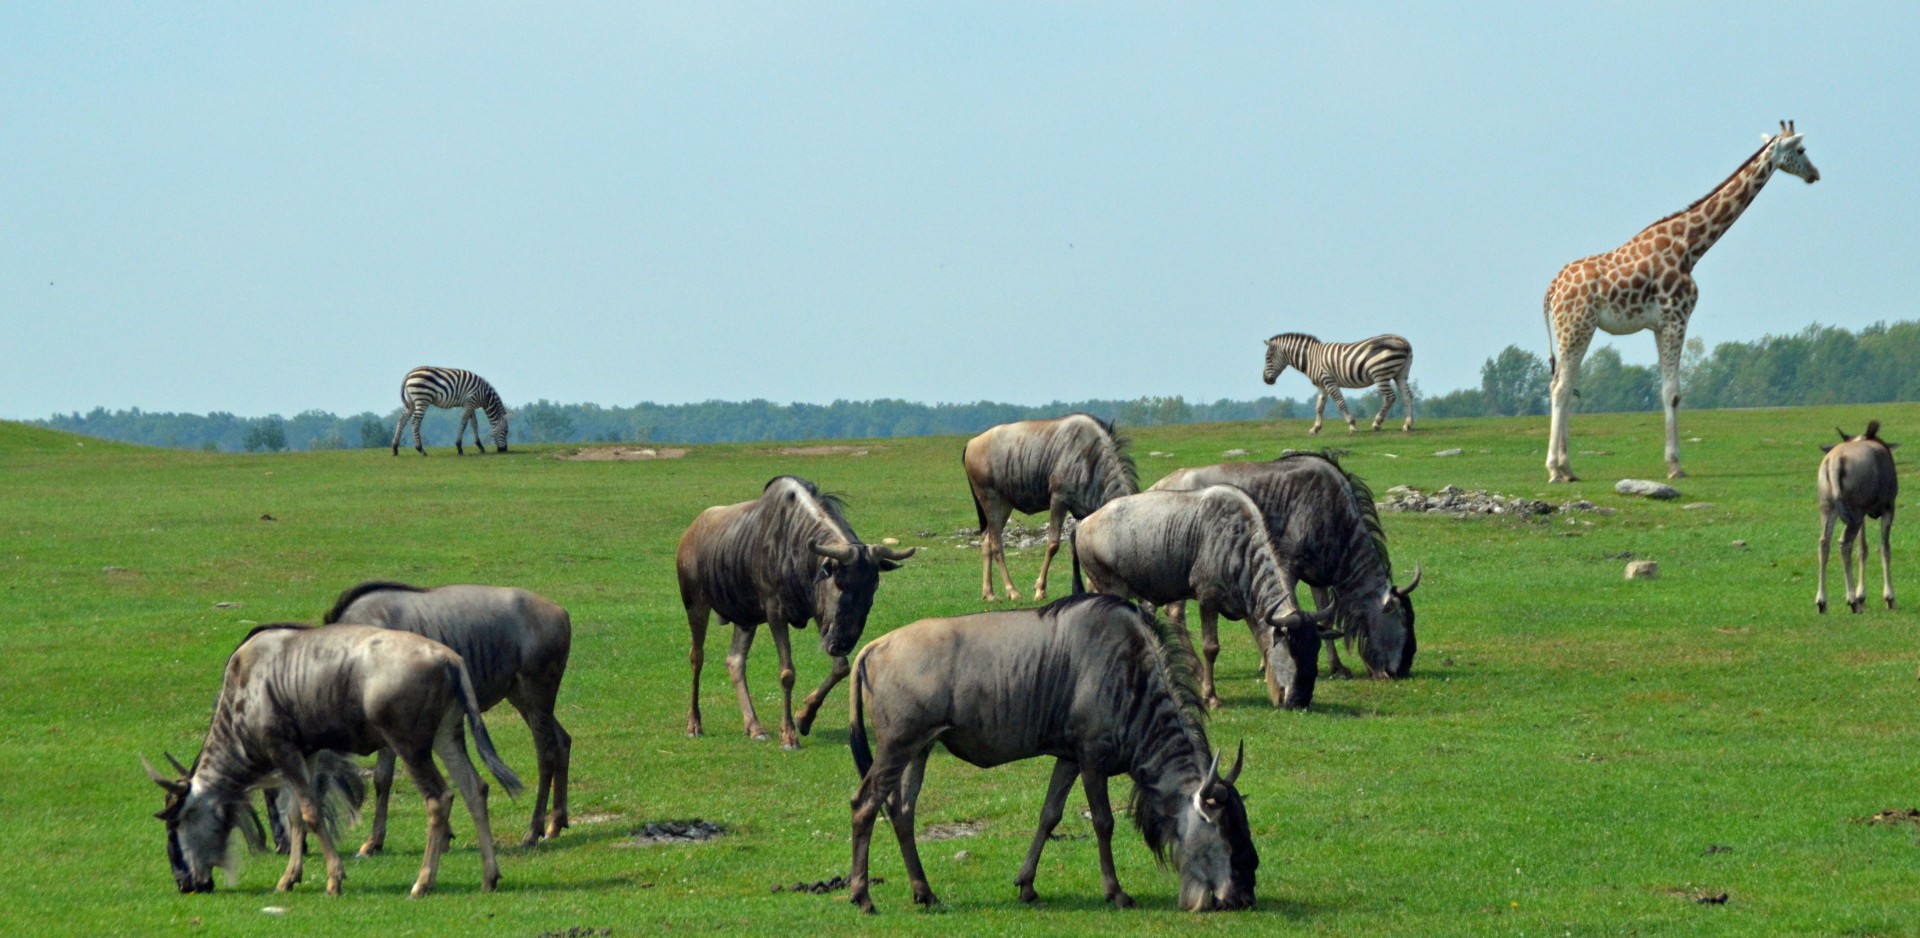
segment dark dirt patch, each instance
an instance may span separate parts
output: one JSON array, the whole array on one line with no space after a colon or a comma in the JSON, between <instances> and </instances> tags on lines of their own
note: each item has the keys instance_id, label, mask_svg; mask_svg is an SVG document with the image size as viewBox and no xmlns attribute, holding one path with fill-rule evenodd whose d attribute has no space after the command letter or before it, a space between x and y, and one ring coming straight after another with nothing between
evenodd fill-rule
<instances>
[{"instance_id":1,"label":"dark dirt patch","mask_svg":"<svg viewBox=\"0 0 1920 938\"><path fill-rule=\"evenodd\" d=\"M630 839L617 842L613 846L624 847L638 847L665 844L682 844L709 841L726 834L726 829L723 825L701 819L687 819L650 822L636 831Z\"/></svg>"},{"instance_id":2,"label":"dark dirt patch","mask_svg":"<svg viewBox=\"0 0 1920 938\"><path fill-rule=\"evenodd\" d=\"M549 930L538 933L537 938L595 938L613 935L612 927L573 926L563 930Z\"/></svg>"},{"instance_id":3,"label":"dark dirt patch","mask_svg":"<svg viewBox=\"0 0 1920 938\"><path fill-rule=\"evenodd\" d=\"M769 891L776 894L784 892L791 893L826 894L846 889L848 884L844 876L836 875L828 879L811 882L796 882L789 884L774 884ZM881 877L872 877L869 882L873 884L885 884L885 879Z\"/></svg>"},{"instance_id":4,"label":"dark dirt patch","mask_svg":"<svg viewBox=\"0 0 1920 938\"><path fill-rule=\"evenodd\" d=\"M1703 852L1703 856L1708 856L1718 854L1731 853L1733 848L1725 845L1708 845Z\"/></svg>"},{"instance_id":5,"label":"dark dirt patch","mask_svg":"<svg viewBox=\"0 0 1920 938\"><path fill-rule=\"evenodd\" d=\"M1877 812L1871 816L1854 818L1855 823L1889 826L1896 826L1904 824L1915 824L1920 825L1920 809L1910 808L1906 809L1890 809Z\"/></svg>"},{"instance_id":6,"label":"dark dirt patch","mask_svg":"<svg viewBox=\"0 0 1920 938\"><path fill-rule=\"evenodd\" d=\"M1729 900L1729 894L1723 890L1700 888L1680 888L1676 887L1665 890L1666 894L1678 898L1683 898L1700 905L1725 905Z\"/></svg>"}]
</instances>

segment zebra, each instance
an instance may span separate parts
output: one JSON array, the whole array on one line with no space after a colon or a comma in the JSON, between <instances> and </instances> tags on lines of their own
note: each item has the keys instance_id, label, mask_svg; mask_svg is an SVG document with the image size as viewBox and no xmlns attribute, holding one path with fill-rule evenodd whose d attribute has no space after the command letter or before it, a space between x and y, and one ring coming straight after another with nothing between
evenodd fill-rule
<instances>
[{"instance_id":1,"label":"zebra","mask_svg":"<svg viewBox=\"0 0 1920 938\"><path fill-rule=\"evenodd\" d=\"M401 390L403 412L397 424L391 451L397 456L401 439L408 422L412 420L415 448L422 456L426 455L421 436L421 425L428 407L463 408L463 415L456 436L456 452L464 455L462 443L468 424L472 424L476 446L484 454L485 448L480 439L476 409L484 410L490 425L490 434L499 452L508 452L508 433L507 410L494 388L476 373L462 369L422 366L410 371L405 377Z\"/></svg>"},{"instance_id":2,"label":"zebra","mask_svg":"<svg viewBox=\"0 0 1920 938\"><path fill-rule=\"evenodd\" d=\"M1411 344L1399 335L1385 334L1354 343L1323 343L1314 336L1298 333L1283 333L1266 340L1264 381L1271 386L1288 365L1304 373L1320 390L1315 409L1316 419L1309 433L1317 433L1322 429L1325 401L1331 396L1345 418L1351 434L1358 429L1339 389L1377 386L1382 398L1382 405L1371 426L1377 432L1396 399L1395 386L1407 403L1403 432L1410 432L1413 425L1413 398L1406 384L1412 358Z\"/></svg>"}]
</instances>

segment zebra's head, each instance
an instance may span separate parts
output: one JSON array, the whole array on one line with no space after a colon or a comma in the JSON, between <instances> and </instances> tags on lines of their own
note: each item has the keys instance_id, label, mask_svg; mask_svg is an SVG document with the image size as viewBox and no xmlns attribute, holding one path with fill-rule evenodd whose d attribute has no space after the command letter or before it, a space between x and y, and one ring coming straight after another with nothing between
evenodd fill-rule
<instances>
[{"instance_id":1,"label":"zebra's head","mask_svg":"<svg viewBox=\"0 0 1920 938\"><path fill-rule=\"evenodd\" d=\"M489 388L489 395L483 406L488 418L491 437L498 452L504 453L508 451L508 438L509 426L507 409L497 394Z\"/></svg>"},{"instance_id":2,"label":"zebra's head","mask_svg":"<svg viewBox=\"0 0 1920 938\"><path fill-rule=\"evenodd\" d=\"M1301 336L1289 333L1275 336L1265 341L1265 367L1262 381L1271 386L1290 363L1295 363L1301 344Z\"/></svg>"}]
</instances>

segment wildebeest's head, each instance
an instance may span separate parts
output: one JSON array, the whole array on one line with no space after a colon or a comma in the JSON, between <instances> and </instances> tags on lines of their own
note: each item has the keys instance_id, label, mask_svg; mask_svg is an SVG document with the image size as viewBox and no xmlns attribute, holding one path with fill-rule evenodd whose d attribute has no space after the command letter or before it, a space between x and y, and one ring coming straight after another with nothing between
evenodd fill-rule
<instances>
[{"instance_id":1,"label":"wildebeest's head","mask_svg":"<svg viewBox=\"0 0 1920 938\"><path fill-rule=\"evenodd\" d=\"M1285 617L1271 627L1271 643L1266 651L1268 688L1271 704L1289 709L1305 709L1310 706L1316 681L1319 651L1323 638L1334 637L1324 630L1324 624L1331 615L1331 609L1310 613L1299 610Z\"/></svg>"},{"instance_id":2,"label":"wildebeest's head","mask_svg":"<svg viewBox=\"0 0 1920 938\"><path fill-rule=\"evenodd\" d=\"M161 775L145 758L141 760L149 776L167 794L163 809L154 816L165 822L169 863L178 888L183 893L211 892L214 888L212 874L215 867L231 870L234 864L229 848L231 836L237 828L252 849L262 849L264 838L259 819L240 798L224 798L206 791L195 791L190 784L191 772L169 756L169 761L184 774L182 778L173 781Z\"/></svg>"},{"instance_id":3,"label":"wildebeest's head","mask_svg":"<svg viewBox=\"0 0 1920 938\"><path fill-rule=\"evenodd\" d=\"M810 544L812 552L822 558L814 577L814 610L823 652L833 656L844 656L851 651L862 633L882 572L894 570L915 552L915 547L900 551L885 545L873 546L843 541L837 544Z\"/></svg>"},{"instance_id":4,"label":"wildebeest's head","mask_svg":"<svg viewBox=\"0 0 1920 938\"><path fill-rule=\"evenodd\" d=\"M1216 753L1207 771L1183 804L1177 823L1179 842L1174 858L1180 874L1180 905L1187 911L1248 909L1255 905L1255 875L1259 862L1243 800L1235 787L1243 762L1245 746L1241 746L1232 769L1223 777L1218 772L1221 754Z\"/></svg>"},{"instance_id":5,"label":"wildebeest's head","mask_svg":"<svg viewBox=\"0 0 1920 938\"><path fill-rule=\"evenodd\" d=\"M1410 595L1421 581L1421 570L1416 566L1414 577L1404 588L1393 587L1390 583L1377 595L1359 597L1346 628L1357 639L1362 660L1374 678L1404 678L1409 676L1417 648L1415 632L1415 614Z\"/></svg>"}]
</instances>

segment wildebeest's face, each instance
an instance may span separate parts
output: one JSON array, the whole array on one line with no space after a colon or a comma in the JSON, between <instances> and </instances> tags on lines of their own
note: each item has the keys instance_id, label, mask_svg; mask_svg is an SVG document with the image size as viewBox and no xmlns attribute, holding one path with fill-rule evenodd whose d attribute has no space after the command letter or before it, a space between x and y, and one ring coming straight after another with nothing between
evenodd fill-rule
<instances>
[{"instance_id":1,"label":"wildebeest's face","mask_svg":"<svg viewBox=\"0 0 1920 938\"><path fill-rule=\"evenodd\" d=\"M169 864L179 890L184 893L212 892L214 867L229 867L229 838L238 825L251 844L257 845L262 838L257 817L242 802L193 790L189 782L191 774L176 781L165 778L143 759L149 775L167 794L163 809L154 816L165 823Z\"/></svg>"},{"instance_id":2,"label":"wildebeest's face","mask_svg":"<svg viewBox=\"0 0 1920 938\"><path fill-rule=\"evenodd\" d=\"M1361 657L1373 677L1399 679L1409 676L1417 647L1415 632L1415 614L1410 594L1418 586L1421 576L1417 567L1413 580L1404 588L1388 587L1380 596L1362 598L1357 623Z\"/></svg>"},{"instance_id":3,"label":"wildebeest's face","mask_svg":"<svg viewBox=\"0 0 1920 938\"><path fill-rule=\"evenodd\" d=\"M1310 706L1316 681L1319 652L1322 640L1319 628L1312 620L1300 613L1285 620L1272 630L1272 642L1267 652L1267 669L1269 677L1269 692L1273 705L1291 709L1305 709Z\"/></svg>"},{"instance_id":4,"label":"wildebeest's face","mask_svg":"<svg viewBox=\"0 0 1920 938\"><path fill-rule=\"evenodd\" d=\"M914 550L896 551L886 546L871 547L864 544L816 545L812 549L822 559L815 573L814 604L822 651L831 656L844 656L851 652L863 631L882 572L899 569L899 561L911 556Z\"/></svg>"},{"instance_id":5,"label":"wildebeest's face","mask_svg":"<svg viewBox=\"0 0 1920 938\"><path fill-rule=\"evenodd\" d=\"M1255 876L1259 861L1242 798L1235 787L1244 756L1243 748L1231 771L1224 777L1218 775L1218 755L1183 810L1179 853L1180 905L1188 911L1249 909L1255 906Z\"/></svg>"}]
</instances>

